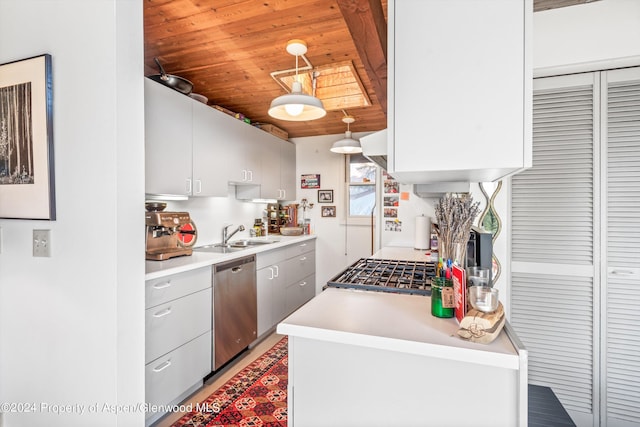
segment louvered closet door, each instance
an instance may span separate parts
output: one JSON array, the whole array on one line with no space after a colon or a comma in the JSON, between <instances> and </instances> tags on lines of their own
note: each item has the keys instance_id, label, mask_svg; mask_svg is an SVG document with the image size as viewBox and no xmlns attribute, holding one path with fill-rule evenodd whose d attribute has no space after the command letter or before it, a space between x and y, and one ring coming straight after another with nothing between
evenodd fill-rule
<instances>
[{"instance_id":1,"label":"louvered closet door","mask_svg":"<svg viewBox=\"0 0 640 427\"><path fill-rule=\"evenodd\" d=\"M603 166L606 170L606 208L605 212L607 225L604 245L607 265L606 276L606 287L603 293L603 304L606 308L604 337L602 349L605 381L604 400L607 404L603 409L608 427L623 427L640 426L640 68L604 72L608 82L605 87L607 100L606 105L606 162Z\"/></svg>"},{"instance_id":2,"label":"louvered closet door","mask_svg":"<svg viewBox=\"0 0 640 427\"><path fill-rule=\"evenodd\" d=\"M599 371L594 353L594 337L598 338L598 331L594 324L594 314L598 308L594 301L594 234L599 220L594 215L594 143L594 124L598 122L598 111L592 107L599 91L593 74L576 75L534 80L533 115L533 168L512 177L511 225L512 248L511 279L511 323L529 351L529 383L551 387L579 427L596 425L598 396L593 387L594 376Z\"/></svg>"}]
</instances>

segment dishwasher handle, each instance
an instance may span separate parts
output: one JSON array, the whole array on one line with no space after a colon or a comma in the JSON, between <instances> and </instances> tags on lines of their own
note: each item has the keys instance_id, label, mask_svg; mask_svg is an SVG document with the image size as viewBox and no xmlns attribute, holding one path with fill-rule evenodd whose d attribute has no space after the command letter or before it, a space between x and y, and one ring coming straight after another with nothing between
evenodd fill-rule
<instances>
[{"instance_id":1,"label":"dishwasher handle","mask_svg":"<svg viewBox=\"0 0 640 427\"><path fill-rule=\"evenodd\" d=\"M217 273L228 270L232 270L232 273L237 273L241 271L243 266L250 263L255 263L255 255L247 256L233 260L215 265L215 273Z\"/></svg>"}]
</instances>

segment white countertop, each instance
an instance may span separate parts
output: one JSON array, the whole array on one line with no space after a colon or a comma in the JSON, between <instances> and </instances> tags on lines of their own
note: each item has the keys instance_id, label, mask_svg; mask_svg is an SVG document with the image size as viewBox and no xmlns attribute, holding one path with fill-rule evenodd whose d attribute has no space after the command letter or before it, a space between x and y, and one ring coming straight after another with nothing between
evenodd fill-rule
<instances>
[{"instance_id":1,"label":"white countertop","mask_svg":"<svg viewBox=\"0 0 640 427\"><path fill-rule=\"evenodd\" d=\"M459 327L455 318L443 319L432 316L430 310L430 297L424 296L328 288L281 322L277 327L277 333L298 337L367 347L398 352L428 356L517 370L519 366L518 352L504 330L492 344L479 344L461 340L456 333Z\"/></svg>"},{"instance_id":2,"label":"white countertop","mask_svg":"<svg viewBox=\"0 0 640 427\"><path fill-rule=\"evenodd\" d=\"M371 258L396 260L407 261L437 261L437 258L432 258L431 251L427 250L421 250L405 247L383 247L371 256ZM433 255L437 257L437 252Z\"/></svg>"},{"instance_id":3,"label":"white countertop","mask_svg":"<svg viewBox=\"0 0 640 427\"><path fill-rule=\"evenodd\" d=\"M225 254L219 253L199 252L194 250L192 255L188 256L181 256L162 261L157 261L147 260L145 263L145 280L155 279L169 275L185 272L190 270L215 264L229 260L275 249L308 240L316 239L316 235L284 236L274 234L267 237L268 240L279 240L275 243L252 246L240 251Z\"/></svg>"}]
</instances>

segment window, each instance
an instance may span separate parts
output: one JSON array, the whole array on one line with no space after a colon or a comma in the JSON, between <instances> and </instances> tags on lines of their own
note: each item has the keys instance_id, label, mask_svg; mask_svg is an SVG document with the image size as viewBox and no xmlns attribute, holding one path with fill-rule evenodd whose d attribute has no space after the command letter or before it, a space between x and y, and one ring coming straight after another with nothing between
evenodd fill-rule
<instances>
[{"instance_id":1,"label":"window","mask_svg":"<svg viewBox=\"0 0 640 427\"><path fill-rule=\"evenodd\" d=\"M349 169L349 210L348 215L353 217L364 216L370 216L375 206L376 191L375 190L377 166L360 154L351 154L348 159Z\"/></svg>"}]
</instances>

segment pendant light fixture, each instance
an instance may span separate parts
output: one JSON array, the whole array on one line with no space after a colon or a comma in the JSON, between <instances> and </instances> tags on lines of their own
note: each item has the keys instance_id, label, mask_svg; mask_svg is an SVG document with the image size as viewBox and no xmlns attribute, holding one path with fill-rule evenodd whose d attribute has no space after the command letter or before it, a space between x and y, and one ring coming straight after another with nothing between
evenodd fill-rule
<instances>
[{"instance_id":1,"label":"pendant light fixture","mask_svg":"<svg viewBox=\"0 0 640 427\"><path fill-rule=\"evenodd\" d=\"M362 149L361 145L359 141L352 138L352 134L348 126L355 121L354 116L346 115L342 118L342 122L347 123L347 130L345 133L345 138L341 140L335 142L330 149L331 152L342 154L348 154L361 153Z\"/></svg>"},{"instance_id":2,"label":"pendant light fixture","mask_svg":"<svg viewBox=\"0 0 640 427\"><path fill-rule=\"evenodd\" d=\"M319 119L325 116L326 112L321 100L313 96L305 94L302 90L302 85L299 80L298 73L298 62L299 56L304 55L307 51L307 46L305 41L296 39L297 40L290 40L287 44L287 52L296 57L295 81L293 82L291 93L277 97L271 103L268 113L271 117L282 120L291 121L305 121Z\"/></svg>"}]
</instances>

